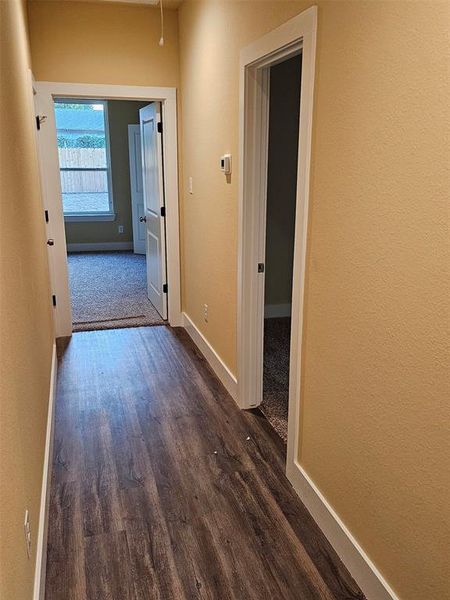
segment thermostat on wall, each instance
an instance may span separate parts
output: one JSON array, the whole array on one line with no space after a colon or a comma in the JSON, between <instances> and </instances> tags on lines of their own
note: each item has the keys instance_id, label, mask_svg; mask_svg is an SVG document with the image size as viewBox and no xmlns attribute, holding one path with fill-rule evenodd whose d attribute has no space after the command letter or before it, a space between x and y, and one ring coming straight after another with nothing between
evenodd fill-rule
<instances>
[{"instance_id":1,"label":"thermostat on wall","mask_svg":"<svg viewBox=\"0 0 450 600\"><path fill-rule=\"evenodd\" d=\"M231 174L231 154L224 154L220 159L220 169L227 175Z\"/></svg>"}]
</instances>

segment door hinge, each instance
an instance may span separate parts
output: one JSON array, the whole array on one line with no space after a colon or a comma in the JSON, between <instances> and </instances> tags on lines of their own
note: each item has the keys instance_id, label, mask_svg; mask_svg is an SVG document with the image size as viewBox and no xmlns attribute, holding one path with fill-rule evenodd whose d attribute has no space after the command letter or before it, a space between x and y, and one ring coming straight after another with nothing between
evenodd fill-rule
<instances>
[{"instance_id":1,"label":"door hinge","mask_svg":"<svg viewBox=\"0 0 450 600\"><path fill-rule=\"evenodd\" d=\"M52 303L55 308L57 304L56 295L53 294L52 297Z\"/></svg>"},{"instance_id":2,"label":"door hinge","mask_svg":"<svg viewBox=\"0 0 450 600\"><path fill-rule=\"evenodd\" d=\"M45 222L48 223L49 221L49 214L47 208L45 211L44 209Z\"/></svg>"},{"instance_id":3,"label":"door hinge","mask_svg":"<svg viewBox=\"0 0 450 600\"><path fill-rule=\"evenodd\" d=\"M164 284L163 285L163 293L168 293L168 284L166 283Z\"/></svg>"},{"instance_id":4,"label":"door hinge","mask_svg":"<svg viewBox=\"0 0 450 600\"><path fill-rule=\"evenodd\" d=\"M44 121L48 118L47 117L46 115L36 115L35 117L37 130L40 130L41 128L41 123L46 122Z\"/></svg>"},{"instance_id":5,"label":"door hinge","mask_svg":"<svg viewBox=\"0 0 450 600\"><path fill-rule=\"evenodd\" d=\"M162 206L161 209L161 217L165 217L166 215L166 211L165 206Z\"/></svg>"},{"instance_id":6,"label":"door hinge","mask_svg":"<svg viewBox=\"0 0 450 600\"><path fill-rule=\"evenodd\" d=\"M163 131L163 127L162 122L158 122L157 125L157 129L158 133L162 133Z\"/></svg>"},{"instance_id":7,"label":"door hinge","mask_svg":"<svg viewBox=\"0 0 450 600\"><path fill-rule=\"evenodd\" d=\"M264 269L265 269L264 263L258 263L258 273L264 273Z\"/></svg>"}]
</instances>

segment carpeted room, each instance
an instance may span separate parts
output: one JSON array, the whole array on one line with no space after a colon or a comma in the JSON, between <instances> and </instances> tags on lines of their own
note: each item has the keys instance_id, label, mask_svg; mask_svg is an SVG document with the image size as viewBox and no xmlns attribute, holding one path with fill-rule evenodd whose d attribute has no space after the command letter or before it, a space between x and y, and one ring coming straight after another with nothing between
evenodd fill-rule
<instances>
[{"instance_id":1,"label":"carpeted room","mask_svg":"<svg viewBox=\"0 0 450 600\"><path fill-rule=\"evenodd\" d=\"M67 249L73 324L74 331L155 325L165 323L147 297L147 274L145 250L145 225L138 220L143 208L143 199L134 195L143 187L136 183L136 173L141 161L140 150L133 137L139 130L139 112L148 102L108 100L70 101L66 99L55 103L55 110Z\"/></svg>"},{"instance_id":2,"label":"carpeted room","mask_svg":"<svg viewBox=\"0 0 450 600\"><path fill-rule=\"evenodd\" d=\"M146 255L135 254L131 251L120 252L104 252L68 253L69 280L72 304L73 330L78 331L157 325L165 323L147 297L146 270Z\"/></svg>"}]
</instances>

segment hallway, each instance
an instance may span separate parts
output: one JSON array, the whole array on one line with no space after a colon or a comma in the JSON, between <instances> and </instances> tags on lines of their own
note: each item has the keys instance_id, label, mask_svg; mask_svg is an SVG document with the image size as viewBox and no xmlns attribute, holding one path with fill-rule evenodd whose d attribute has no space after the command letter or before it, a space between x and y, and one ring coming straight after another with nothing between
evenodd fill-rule
<instances>
[{"instance_id":1,"label":"hallway","mask_svg":"<svg viewBox=\"0 0 450 600\"><path fill-rule=\"evenodd\" d=\"M284 445L260 413L240 411L210 370L184 330L156 327L76 333L65 349L61 348L56 409L53 470L50 499L46 600L154 599L175 600L199 598L248 600L364 598L294 492L284 473Z\"/></svg>"}]
</instances>

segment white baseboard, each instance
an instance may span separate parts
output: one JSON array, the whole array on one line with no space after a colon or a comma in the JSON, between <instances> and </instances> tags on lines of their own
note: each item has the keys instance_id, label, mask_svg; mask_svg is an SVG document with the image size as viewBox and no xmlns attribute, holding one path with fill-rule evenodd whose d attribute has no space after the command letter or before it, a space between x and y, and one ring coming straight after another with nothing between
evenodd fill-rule
<instances>
[{"instance_id":1,"label":"white baseboard","mask_svg":"<svg viewBox=\"0 0 450 600\"><path fill-rule=\"evenodd\" d=\"M237 398L237 382L236 378L231 372L223 361L211 345L186 313L183 314L184 327L189 335L203 355L217 376L234 400Z\"/></svg>"},{"instance_id":2,"label":"white baseboard","mask_svg":"<svg viewBox=\"0 0 450 600\"><path fill-rule=\"evenodd\" d=\"M266 304L264 308L264 318L272 318L289 317L291 314L291 303L284 304Z\"/></svg>"},{"instance_id":3,"label":"white baseboard","mask_svg":"<svg viewBox=\"0 0 450 600\"><path fill-rule=\"evenodd\" d=\"M104 242L100 243L67 243L67 252L87 252L104 251L108 251L133 250L133 242Z\"/></svg>"},{"instance_id":4,"label":"white baseboard","mask_svg":"<svg viewBox=\"0 0 450 600\"><path fill-rule=\"evenodd\" d=\"M46 568L47 546L48 512L50 496L51 466L53 447L54 404L56 393L57 361L56 343L54 343L53 348L50 379L50 385L48 405L46 437L44 455L44 460L41 495L36 554L33 600L43 600L45 593L45 580Z\"/></svg>"},{"instance_id":5,"label":"white baseboard","mask_svg":"<svg viewBox=\"0 0 450 600\"><path fill-rule=\"evenodd\" d=\"M294 464L287 462L287 476L292 485L306 507L339 556L342 561L368 600L400 600L337 514L305 471L298 462L294 460Z\"/></svg>"}]
</instances>

